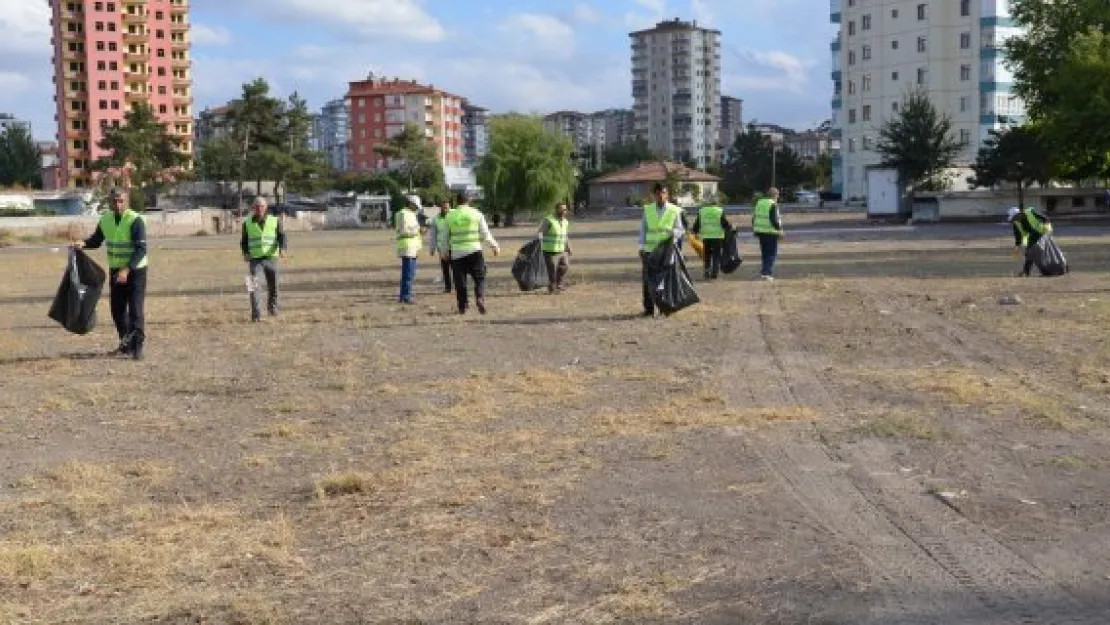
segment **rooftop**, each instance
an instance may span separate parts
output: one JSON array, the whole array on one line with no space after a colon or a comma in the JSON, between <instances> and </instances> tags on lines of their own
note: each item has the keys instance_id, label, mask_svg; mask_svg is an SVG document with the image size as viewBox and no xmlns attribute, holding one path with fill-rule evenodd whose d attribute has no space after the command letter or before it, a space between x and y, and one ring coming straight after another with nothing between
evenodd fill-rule
<instances>
[{"instance_id":1,"label":"rooftop","mask_svg":"<svg viewBox=\"0 0 1110 625\"><path fill-rule=\"evenodd\" d=\"M679 180L683 182L720 182L720 178L702 171L691 169L681 164L667 161L654 161L639 164L602 176L590 182L590 184L635 183L652 183L665 181L668 173L677 173Z\"/></svg>"},{"instance_id":2,"label":"rooftop","mask_svg":"<svg viewBox=\"0 0 1110 625\"><path fill-rule=\"evenodd\" d=\"M654 28L641 30L630 33L630 37L648 33L661 32L701 30L719 34L720 30L699 27L696 20L690 21L684 21L679 18L673 18L675 19L658 22Z\"/></svg>"},{"instance_id":3,"label":"rooftop","mask_svg":"<svg viewBox=\"0 0 1110 625\"><path fill-rule=\"evenodd\" d=\"M399 79L370 78L366 80L349 82L348 95L389 95L393 94L400 95L435 94L463 100L464 98L436 88L432 85L424 85L412 80L407 81Z\"/></svg>"}]
</instances>

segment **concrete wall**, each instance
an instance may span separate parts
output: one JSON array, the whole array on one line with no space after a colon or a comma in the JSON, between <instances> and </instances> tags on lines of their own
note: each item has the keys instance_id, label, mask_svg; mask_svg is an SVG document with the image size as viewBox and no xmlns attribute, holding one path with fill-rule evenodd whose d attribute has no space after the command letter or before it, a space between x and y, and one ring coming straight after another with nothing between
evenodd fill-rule
<instances>
[{"instance_id":1,"label":"concrete wall","mask_svg":"<svg viewBox=\"0 0 1110 625\"><path fill-rule=\"evenodd\" d=\"M936 199L941 220L1004 218L1008 208L1018 204L1017 190L978 190L973 191L933 194L919 193L916 197L917 202ZM1029 189L1024 193L1025 206L1031 206L1050 216L1070 216L1075 215L1110 214L1110 208L1107 204L1104 190L1092 189Z\"/></svg>"},{"instance_id":2,"label":"concrete wall","mask_svg":"<svg viewBox=\"0 0 1110 625\"><path fill-rule=\"evenodd\" d=\"M632 198L633 203L638 204L650 195L654 182L642 182L638 183L596 183L589 186L589 208L602 208L626 206L628 198ZM716 194L718 190L718 182L695 183L702 189L699 197L703 198L708 194ZM671 199L681 205L687 205L694 204L693 198L688 196ZM681 182L680 186L686 185Z\"/></svg>"},{"instance_id":3,"label":"concrete wall","mask_svg":"<svg viewBox=\"0 0 1110 625\"><path fill-rule=\"evenodd\" d=\"M154 212L146 214L148 237L155 238L191 236L203 231L208 234L229 233L239 232L242 223L229 212L211 208L170 213ZM7 230L17 235L27 235L65 237L87 237L95 230L99 216L57 216L53 217L32 217L0 218L0 230ZM305 231L323 228L328 223L325 213L300 212L297 218L284 217L284 228L288 231Z\"/></svg>"}]
</instances>

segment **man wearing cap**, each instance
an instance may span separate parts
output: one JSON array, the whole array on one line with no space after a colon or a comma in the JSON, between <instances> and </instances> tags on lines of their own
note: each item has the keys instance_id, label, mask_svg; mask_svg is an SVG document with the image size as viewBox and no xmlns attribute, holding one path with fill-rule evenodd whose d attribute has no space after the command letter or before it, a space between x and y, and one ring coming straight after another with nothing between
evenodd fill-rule
<instances>
[{"instance_id":1,"label":"man wearing cap","mask_svg":"<svg viewBox=\"0 0 1110 625\"><path fill-rule=\"evenodd\" d=\"M753 209L753 217L752 222L753 232L759 241L761 253L761 272L759 278L764 281L774 281L774 269L777 259L780 242L785 236L777 202L779 198L779 189L771 187L768 191L766 196L758 200Z\"/></svg>"},{"instance_id":2,"label":"man wearing cap","mask_svg":"<svg viewBox=\"0 0 1110 625\"><path fill-rule=\"evenodd\" d=\"M416 276L418 255L422 245L419 219L417 213L421 208L421 201L418 196L410 195L404 208L395 215L395 233L396 249L398 256L401 260L401 273L399 299L400 304L410 305L414 303L413 294L413 284Z\"/></svg>"},{"instance_id":3,"label":"man wearing cap","mask_svg":"<svg viewBox=\"0 0 1110 625\"><path fill-rule=\"evenodd\" d=\"M241 250L245 261L249 263L249 289L252 322L260 322L261 314L258 275L260 269L264 272L268 293L267 308L270 316L276 316L278 312L278 257L284 257L286 253L286 239L281 220L276 216L269 214L267 201L260 196L252 201L252 216L243 224L241 240Z\"/></svg>"},{"instance_id":4,"label":"man wearing cap","mask_svg":"<svg viewBox=\"0 0 1110 625\"><path fill-rule=\"evenodd\" d=\"M429 238L430 255L434 257L439 256L445 293L450 293L452 289L452 273L449 252L446 248L440 248L439 241L441 233L445 232L447 228L446 222L448 213L452 210L451 200L444 200L440 206L440 213L431 222Z\"/></svg>"},{"instance_id":5,"label":"man wearing cap","mask_svg":"<svg viewBox=\"0 0 1110 625\"><path fill-rule=\"evenodd\" d=\"M93 235L84 241L75 241L72 246L76 249L95 249L106 243L110 278L110 296L111 312L120 341L119 346L111 355L130 356L136 360L142 359L145 340L145 323L144 312L148 266L145 222L143 216L130 209L128 194L115 188L109 192L108 199L110 210L103 214Z\"/></svg>"},{"instance_id":6,"label":"man wearing cap","mask_svg":"<svg viewBox=\"0 0 1110 625\"><path fill-rule=\"evenodd\" d=\"M468 308L467 277L474 278L476 306L480 314L486 314L485 297L486 267L483 252L483 242L492 248L495 257L501 252L498 243L491 235L486 219L482 213L469 205L470 194L462 194L459 199L459 205L448 213L446 220L446 227L439 236L439 249L448 251L450 255L459 314L465 314Z\"/></svg>"},{"instance_id":7,"label":"man wearing cap","mask_svg":"<svg viewBox=\"0 0 1110 625\"><path fill-rule=\"evenodd\" d=\"M1038 211L1031 207L1020 209L1016 206L1008 209L1007 216L1012 226L1015 240L1014 255L1020 255L1024 248L1025 258L1023 268L1018 275L1022 277L1028 277L1035 262L1035 249L1040 240L1046 235L1052 232L1052 225L1049 219Z\"/></svg>"}]
</instances>

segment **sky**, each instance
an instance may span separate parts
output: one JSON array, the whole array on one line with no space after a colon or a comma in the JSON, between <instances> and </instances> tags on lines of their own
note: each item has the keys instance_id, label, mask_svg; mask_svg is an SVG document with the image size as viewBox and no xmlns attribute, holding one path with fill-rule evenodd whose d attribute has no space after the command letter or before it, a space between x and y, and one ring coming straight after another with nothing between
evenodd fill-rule
<instances>
[{"instance_id":1,"label":"sky","mask_svg":"<svg viewBox=\"0 0 1110 625\"><path fill-rule=\"evenodd\" d=\"M829 43L835 34L825 0L191 0L195 109L219 105L237 96L244 82L264 76L278 96L297 91L314 108L345 93L348 81L364 79L368 73L428 82L494 111L545 112L565 109L586 111L631 107L629 32L677 17L722 30L722 93L744 99L744 120L775 123L798 129L812 127L829 117L831 92ZM31 121L36 139L53 140L55 131L48 5L42 0L0 0L0 111Z\"/></svg>"}]
</instances>

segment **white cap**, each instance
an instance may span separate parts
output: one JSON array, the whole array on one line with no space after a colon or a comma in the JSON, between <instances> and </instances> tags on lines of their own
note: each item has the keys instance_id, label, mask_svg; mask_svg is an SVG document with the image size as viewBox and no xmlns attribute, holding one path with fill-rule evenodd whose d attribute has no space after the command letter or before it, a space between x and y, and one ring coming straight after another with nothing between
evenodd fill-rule
<instances>
[{"instance_id":1,"label":"white cap","mask_svg":"<svg viewBox=\"0 0 1110 625\"><path fill-rule=\"evenodd\" d=\"M405 198L417 208L422 208L422 205L420 197L416 195L409 195Z\"/></svg>"},{"instance_id":2,"label":"white cap","mask_svg":"<svg viewBox=\"0 0 1110 625\"><path fill-rule=\"evenodd\" d=\"M1007 211L1007 221L1011 221L1019 215L1020 211L1019 207L1013 206L1015 207L1010 207Z\"/></svg>"}]
</instances>

